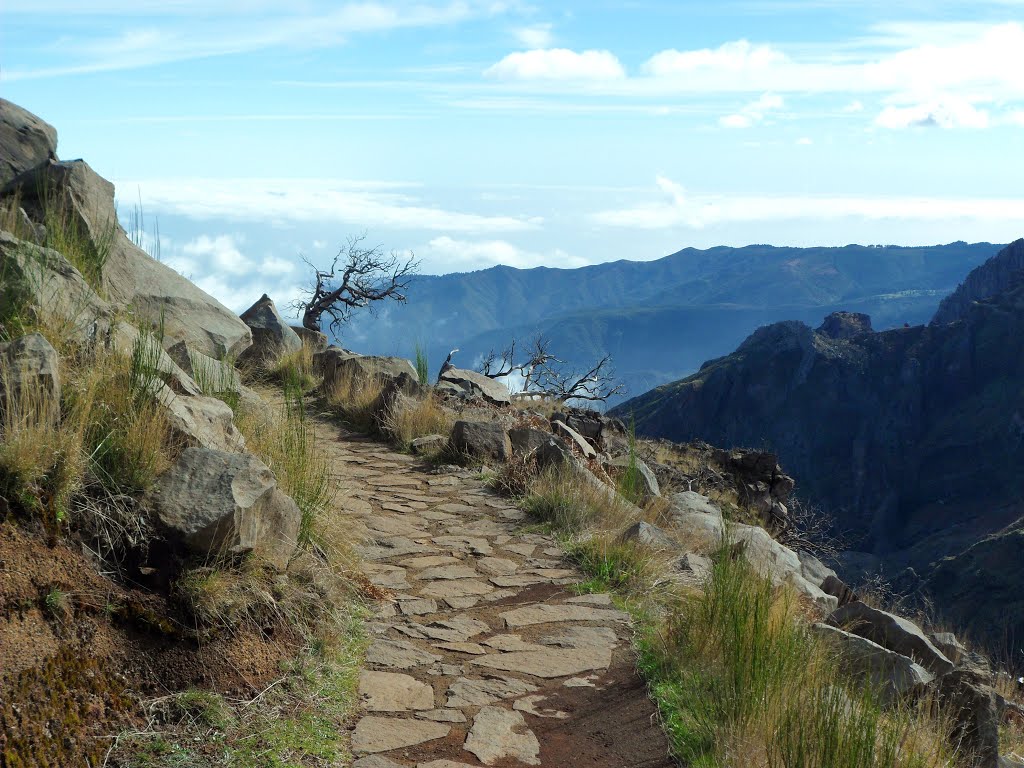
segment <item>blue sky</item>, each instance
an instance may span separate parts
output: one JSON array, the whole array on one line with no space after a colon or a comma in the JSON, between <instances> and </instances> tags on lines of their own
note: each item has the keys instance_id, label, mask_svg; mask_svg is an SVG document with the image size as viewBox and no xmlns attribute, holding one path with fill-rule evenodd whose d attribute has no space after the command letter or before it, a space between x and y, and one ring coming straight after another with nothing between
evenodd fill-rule
<instances>
[{"instance_id":1,"label":"blue sky","mask_svg":"<svg viewBox=\"0 0 1024 768\"><path fill-rule=\"evenodd\" d=\"M322 262L352 233L421 258L425 272L467 271L496 264L574 266L623 258L652 260L687 246L878 243L931 244L956 240L1006 242L1024 234L1024 0L987 2L799 0L724 0L715 3L648 0L551 4L493 0L346 3L317 0L5 0L0 7L0 93L58 127L61 158L82 157L117 185L122 213L141 200L148 222L159 220L161 258L237 310L268 292L283 304L307 274L298 256Z\"/></svg>"}]
</instances>

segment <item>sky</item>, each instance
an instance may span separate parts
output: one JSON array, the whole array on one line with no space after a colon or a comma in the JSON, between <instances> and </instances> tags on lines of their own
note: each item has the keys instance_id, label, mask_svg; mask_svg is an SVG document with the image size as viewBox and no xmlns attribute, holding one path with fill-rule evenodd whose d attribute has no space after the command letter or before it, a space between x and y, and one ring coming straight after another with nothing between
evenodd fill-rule
<instances>
[{"instance_id":1,"label":"sky","mask_svg":"<svg viewBox=\"0 0 1024 768\"><path fill-rule=\"evenodd\" d=\"M57 126L61 159L82 158L116 185L121 216L141 206L149 249L236 311L268 293L284 305L311 274L303 259L324 266L352 234L418 260L424 273L466 272L495 265L573 267L620 259L653 260L686 247L770 243L778 245L933 244L957 240L1007 242L1024 235L1024 0L882 2L877 0L648 0L547 3L506 0L325 1L319 0L1 0L0 5L0 94Z\"/></svg>"}]
</instances>

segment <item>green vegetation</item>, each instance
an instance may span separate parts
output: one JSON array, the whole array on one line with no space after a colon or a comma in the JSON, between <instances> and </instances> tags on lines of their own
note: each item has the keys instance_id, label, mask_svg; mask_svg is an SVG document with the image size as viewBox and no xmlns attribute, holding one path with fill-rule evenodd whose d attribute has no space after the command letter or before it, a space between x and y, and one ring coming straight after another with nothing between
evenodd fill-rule
<instances>
[{"instance_id":1,"label":"green vegetation","mask_svg":"<svg viewBox=\"0 0 1024 768\"><path fill-rule=\"evenodd\" d=\"M235 361L230 355L225 355L219 360L189 350L189 361L192 373L192 377L204 395L219 399L229 406L233 411L237 412L240 402L241 378L235 366Z\"/></svg>"},{"instance_id":2,"label":"green vegetation","mask_svg":"<svg viewBox=\"0 0 1024 768\"><path fill-rule=\"evenodd\" d=\"M415 366L419 383L423 386L428 386L430 377L428 359L426 349L417 341L415 348Z\"/></svg>"},{"instance_id":3,"label":"green vegetation","mask_svg":"<svg viewBox=\"0 0 1024 768\"><path fill-rule=\"evenodd\" d=\"M765 768L934 768L955 764L956 754L945 742L946 728L940 712L927 701L916 707L884 708L872 687L840 675L827 647L811 633L806 618L807 608L788 589L776 587L725 547L714 557L714 567L700 590L665 577L671 570L663 556L619 540L615 532L634 522L614 496L582 483L567 469L548 469L533 478L523 499L524 507L555 530L567 552L589 578L576 588L582 592L614 590L621 605L633 614L641 671L659 708L675 755L685 765L701 768L724 766L759 766ZM642 511L642 517L655 521L659 507L652 505Z\"/></svg>"},{"instance_id":4,"label":"green vegetation","mask_svg":"<svg viewBox=\"0 0 1024 768\"><path fill-rule=\"evenodd\" d=\"M86 281L98 294L103 295L103 277L102 272L108 258L118 230L116 220L108 221L99 232L90 232L84 222L76 216L68 192L58 193L43 187L38 194L42 212L42 223L46 231L45 246L59 252L79 271Z\"/></svg>"}]
</instances>

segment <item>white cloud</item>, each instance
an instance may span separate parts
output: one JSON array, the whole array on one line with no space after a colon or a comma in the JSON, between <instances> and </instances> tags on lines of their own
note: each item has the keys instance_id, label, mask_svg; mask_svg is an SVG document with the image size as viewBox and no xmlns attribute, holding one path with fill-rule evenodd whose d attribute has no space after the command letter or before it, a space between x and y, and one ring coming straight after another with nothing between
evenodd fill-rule
<instances>
[{"instance_id":1,"label":"white cloud","mask_svg":"<svg viewBox=\"0 0 1024 768\"><path fill-rule=\"evenodd\" d=\"M809 137L801 137L795 142L799 146L808 146L813 145L813 140Z\"/></svg>"},{"instance_id":2,"label":"white cloud","mask_svg":"<svg viewBox=\"0 0 1024 768\"><path fill-rule=\"evenodd\" d=\"M709 72L728 72L738 74L764 70L788 60L786 55L768 45L753 45L745 39L727 42L715 49L706 49L683 51L672 49L659 52L647 60L644 65L644 71L655 77L687 77Z\"/></svg>"},{"instance_id":3,"label":"white cloud","mask_svg":"<svg viewBox=\"0 0 1024 768\"><path fill-rule=\"evenodd\" d=\"M683 228L694 229L720 224L800 220L831 220L848 217L876 221L884 220L1005 222L1024 219L1024 198L962 198L825 196L780 196L774 197L693 195L684 193L682 185L664 177L658 177L656 181L663 199L645 202L629 208L602 211L592 215L592 220L600 225L650 230Z\"/></svg>"},{"instance_id":4,"label":"white cloud","mask_svg":"<svg viewBox=\"0 0 1024 768\"><path fill-rule=\"evenodd\" d=\"M239 251L233 236L223 235L213 237L202 235L182 246L182 253L191 260L194 265L212 266L214 271L231 275L239 275L251 273L253 263Z\"/></svg>"},{"instance_id":5,"label":"white cloud","mask_svg":"<svg viewBox=\"0 0 1024 768\"><path fill-rule=\"evenodd\" d=\"M527 49L541 49L550 48L553 41L552 24L548 23L543 23L515 29L514 34L518 42Z\"/></svg>"},{"instance_id":6,"label":"white cloud","mask_svg":"<svg viewBox=\"0 0 1024 768\"><path fill-rule=\"evenodd\" d=\"M875 120L875 124L881 127L891 129L903 129L913 127L939 127L948 129L961 127L981 129L989 127L990 121L988 112L977 108L967 100L951 96L944 96L924 102L902 106L890 105L885 107Z\"/></svg>"},{"instance_id":7,"label":"white cloud","mask_svg":"<svg viewBox=\"0 0 1024 768\"><path fill-rule=\"evenodd\" d=\"M611 52L604 50L588 50L577 52L568 49L556 48L552 49L537 49L509 54L483 72L486 77L504 80L536 80L547 81L612 80L625 78L625 72L620 62Z\"/></svg>"},{"instance_id":8,"label":"white cloud","mask_svg":"<svg viewBox=\"0 0 1024 768\"><path fill-rule=\"evenodd\" d=\"M853 100L842 108L842 112L850 114L860 113L860 112L864 111L864 104L859 100Z\"/></svg>"},{"instance_id":9,"label":"white cloud","mask_svg":"<svg viewBox=\"0 0 1024 768\"><path fill-rule=\"evenodd\" d=\"M416 250L417 257L422 259L426 272L457 272L478 270L501 264L518 268L529 268L539 266L555 266L568 268L582 266L588 263L585 259L574 257L559 249L544 253L529 251L503 240L469 241L454 239L448 236L433 238L426 246Z\"/></svg>"},{"instance_id":10,"label":"white cloud","mask_svg":"<svg viewBox=\"0 0 1024 768\"><path fill-rule=\"evenodd\" d=\"M737 113L721 117L718 121L720 125L727 128L748 128L763 121L769 111L779 109L784 106L784 101L780 96L769 93L765 93L755 101L746 105Z\"/></svg>"},{"instance_id":11,"label":"white cloud","mask_svg":"<svg viewBox=\"0 0 1024 768\"><path fill-rule=\"evenodd\" d=\"M173 180L119 181L118 186L140 190L150 208L202 220L222 219L239 221L320 222L339 222L362 229L371 228L417 229L480 234L523 231L539 227L543 220L538 217L491 216L449 210L433 205L390 184L350 182L315 179L171 179Z\"/></svg>"}]
</instances>

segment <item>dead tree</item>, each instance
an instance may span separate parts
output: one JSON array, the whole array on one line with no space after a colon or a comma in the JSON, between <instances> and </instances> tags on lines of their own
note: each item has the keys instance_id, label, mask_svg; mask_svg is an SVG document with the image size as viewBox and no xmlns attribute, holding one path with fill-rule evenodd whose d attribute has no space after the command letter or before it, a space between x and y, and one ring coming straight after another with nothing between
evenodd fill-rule
<instances>
[{"instance_id":1,"label":"dead tree","mask_svg":"<svg viewBox=\"0 0 1024 768\"><path fill-rule=\"evenodd\" d=\"M375 302L389 299L404 303L406 299L405 293L414 275L418 272L419 264L412 255L406 258L393 253L387 255L380 244L369 249L362 246L366 235L350 237L334 258L329 269L320 269L307 260L303 259L314 271L314 283L312 288L305 289L301 298L294 302L293 307L302 313L303 327L320 332L324 314L331 318L330 327L332 333L349 320L355 310L369 307L372 311Z\"/></svg>"},{"instance_id":2,"label":"dead tree","mask_svg":"<svg viewBox=\"0 0 1024 768\"><path fill-rule=\"evenodd\" d=\"M570 400L605 401L612 396L624 394L625 385L616 381L611 371L611 357L606 355L585 371L569 367L565 361L558 358L549 350L549 341L538 335L533 341L529 351L519 363L515 362L517 340L513 339L500 355L492 349L481 363L480 372L491 378L503 378L516 374L522 377L522 392L536 394L562 402Z\"/></svg>"},{"instance_id":3,"label":"dead tree","mask_svg":"<svg viewBox=\"0 0 1024 768\"><path fill-rule=\"evenodd\" d=\"M607 354L586 371L574 368L565 368L563 361L551 360L560 364L544 363L535 374L535 388L547 397L560 402L579 400L602 402L616 395L624 394L626 390L625 384L616 381L611 370L611 357Z\"/></svg>"}]
</instances>

